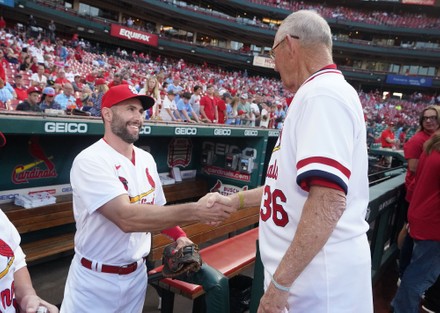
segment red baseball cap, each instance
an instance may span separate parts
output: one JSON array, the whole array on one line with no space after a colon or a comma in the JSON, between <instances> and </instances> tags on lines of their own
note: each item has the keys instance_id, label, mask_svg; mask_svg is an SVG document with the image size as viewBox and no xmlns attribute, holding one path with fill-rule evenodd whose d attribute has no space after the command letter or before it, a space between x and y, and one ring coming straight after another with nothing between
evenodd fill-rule
<instances>
[{"instance_id":1,"label":"red baseball cap","mask_svg":"<svg viewBox=\"0 0 440 313\"><path fill-rule=\"evenodd\" d=\"M104 78L99 78L95 80L95 85L102 85L106 84L106 82Z\"/></svg>"},{"instance_id":2,"label":"red baseball cap","mask_svg":"<svg viewBox=\"0 0 440 313\"><path fill-rule=\"evenodd\" d=\"M27 89L27 94L30 94L34 92L41 93L41 92L40 88L39 88L35 86L32 86Z\"/></svg>"},{"instance_id":3,"label":"red baseball cap","mask_svg":"<svg viewBox=\"0 0 440 313\"><path fill-rule=\"evenodd\" d=\"M102 103L101 108L106 108L104 107L110 108L115 105L116 105L125 100L136 98L140 100L144 110L146 110L154 105L155 101L153 98L145 95L139 95L134 87L130 85L126 84L121 84L123 85L118 85L110 88L104 95L102 99Z\"/></svg>"}]
</instances>

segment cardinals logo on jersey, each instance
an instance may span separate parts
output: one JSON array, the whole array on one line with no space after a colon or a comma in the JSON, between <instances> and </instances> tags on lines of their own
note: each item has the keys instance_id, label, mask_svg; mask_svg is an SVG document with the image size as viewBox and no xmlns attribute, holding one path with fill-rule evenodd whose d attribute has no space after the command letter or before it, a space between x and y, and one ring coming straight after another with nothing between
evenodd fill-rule
<instances>
[{"instance_id":1,"label":"cardinals logo on jersey","mask_svg":"<svg viewBox=\"0 0 440 313\"><path fill-rule=\"evenodd\" d=\"M0 279L7 275L14 261L14 254L12 250L8 244L2 240L0 238Z\"/></svg>"},{"instance_id":2,"label":"cardinals logo on jersey","mask_svg":"<svg viewBox=\"0 0 440 313\"><path fill-rule=\"evenodd\" d=\"M154 190L155 187L155 183L152 177L149 173L149 171L147 167L146 169L146 173L147 179L149 183Z\"/></svg>"},{"instance_id":3,"label":"cardinals logo on jersey","mask_svg":"<svg viewBox=\"0 0 440 313\"><path fill-rule=\"evenodd\" d=\"M128 191L128 181L123 177L120 176L118 177L121 182L123 185L126 191Z\"/></svg>"}]
</instances>

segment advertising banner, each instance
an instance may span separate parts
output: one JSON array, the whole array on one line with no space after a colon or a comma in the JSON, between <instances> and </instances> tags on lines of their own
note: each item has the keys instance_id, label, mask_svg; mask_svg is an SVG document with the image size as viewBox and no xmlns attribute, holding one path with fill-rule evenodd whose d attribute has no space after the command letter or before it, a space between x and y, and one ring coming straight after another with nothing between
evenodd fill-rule
<instances>
[{"instance_id":1,"label":"advertising banner","mask_svg":"<svg viewBox=\"0 0 440 313\"><path fill-rule=\"evenodd\" d=\"M14 7L14 0L0 0L0 5L6 5L4 6Z\"/></svg>"},{"instance_id":2,"label":"advertising banner","mask_svg":"<svg viewBox=\"0 0 440 313\"><path fill-rule=\"evenodd\" d=\"M402 3L405 4L412 4L421 5L434 6L435 2L435 0L402 0Z\"/></svg>"},{"instance_id":3,"label":"advertising banner","mask_svg":"<svg viewBox=\"0 0 440 313\"><path fill-rule=\"evenodd\" d=\"M391 75L391 74L386 76L386 83L391 84L404 85L409 86L430 87L432 86L432 78L424 77L413 76L395 75Z\"/></svg>"},{"instance_id":4,"label":"advertising banner","mask_svg":"<svg viewBox=\"0 0 440 313\"><path fill-rule=\"evenodd\" d=\"M111 24L111 30L110 35L116 37L121 38L126 40L133 41L137 42L156 47L158 46L158 36L153 34L137 30L131 28L116 24Z\"/></svg>"}]
</instances>

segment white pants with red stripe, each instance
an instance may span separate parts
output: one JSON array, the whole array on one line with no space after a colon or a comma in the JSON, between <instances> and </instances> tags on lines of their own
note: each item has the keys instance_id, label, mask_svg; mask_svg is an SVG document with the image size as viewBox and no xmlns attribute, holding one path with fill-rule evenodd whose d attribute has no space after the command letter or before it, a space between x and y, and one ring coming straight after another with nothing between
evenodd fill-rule
<instances>
[{"instance_id":1,"label":"white pants with red stripe","mask_svg":"<svg viewBox=\"0 0 440 313\"><path fill-rule=\"evenodd\" d=\"M65 288L64 297L60 313L141 313L143 309L146 294L148 278L146 268L144 263L140 266L132 273L126 275L122 275L98 272L86 268L81 265L79 256L75 255L69 270Z\"/></svg>"}]
</instances>

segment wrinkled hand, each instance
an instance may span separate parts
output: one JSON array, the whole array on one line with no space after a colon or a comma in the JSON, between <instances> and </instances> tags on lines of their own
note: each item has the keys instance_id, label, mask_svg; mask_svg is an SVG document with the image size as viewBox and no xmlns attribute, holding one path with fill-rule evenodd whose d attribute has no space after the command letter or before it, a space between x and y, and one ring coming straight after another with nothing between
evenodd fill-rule
<instances>
[{"instance_id":1,"label":"wrinkled hand","mask_svg":"<svg viewBox=\"0 0 440 313\"><path fill-rule=\"evenodd\" d=\"M24 297L22 302L20 305L21 312L29 313L33 313L37 312L38 306L42 306L47 308L48 313L58 313L59 311L57 307L39 298L38 296L34 295L29 295Z\"/></svg>"},{"instance_id":2,"label":"wrinkled hand","mask_svg":"<svg viewBox=\"0 0 440 313\"><path fill-rule=\"evenodd\" d=\"M177 250L178 250L183 247L189 245L193 244L193 242L187 237L179 237L176 241L177 244L176 249Z\"/></svg>"},{"instance_id":3,"label":"wrinkled hand","mask_svg":"<svg viewBox=\"0 0 440 313\"><path fill-rule=\"evenodd\" d=\"M281 313L288 312L289 307L288 304L288 299L289 293L284 291L279 290L274 287L273 284L270 284L260 301L257 313Z\"/></svg>"},{"instance_id":4,"label":"wrinkled hand","mask_svg":"<svg viewBox=\"0 0 440 313\"><path fill-rule=\"evenodd\" d=\"M232 207L232 202L230 198L222 195L216 192L214 193L209 193L200 199L197 203L197 213L200 222L205 223L211 225L216 225L229 217L229 215L237 210Z\"/></svg>"}]
</instances>

